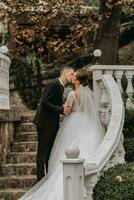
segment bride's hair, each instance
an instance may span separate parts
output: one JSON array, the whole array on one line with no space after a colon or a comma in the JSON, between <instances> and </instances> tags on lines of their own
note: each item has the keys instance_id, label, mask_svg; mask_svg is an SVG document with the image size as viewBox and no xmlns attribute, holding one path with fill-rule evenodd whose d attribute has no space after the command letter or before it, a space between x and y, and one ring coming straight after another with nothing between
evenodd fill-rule
<instances>
[{"instance_id":1,"label":"bride's hair","mask_svg":"<svg viewBox=\"0 0 134 200\"><path fill-rule=\"evenodd\" d=\"M89 84L88 79L88 75L85 70L81 69L80 69L76 71L76 79L80 81L80 84L84 85L82 86L87 86Z\"/></svg>"}]
</instances>

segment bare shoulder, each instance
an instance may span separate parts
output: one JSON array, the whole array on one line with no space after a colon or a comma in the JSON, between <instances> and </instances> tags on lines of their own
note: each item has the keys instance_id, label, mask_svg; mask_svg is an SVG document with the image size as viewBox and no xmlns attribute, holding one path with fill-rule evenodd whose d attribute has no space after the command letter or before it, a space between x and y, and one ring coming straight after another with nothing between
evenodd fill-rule
<instances>
[{"instance_id":1,"label":"bare shoulder","mask_svg":"<svg viewBox=\"0 0 134 200\"><path fill-rule=\"evenodd\" d=\"M74 96L74 90L73 90L69 92L69 96Z\"/></svg>"}]
</instances>

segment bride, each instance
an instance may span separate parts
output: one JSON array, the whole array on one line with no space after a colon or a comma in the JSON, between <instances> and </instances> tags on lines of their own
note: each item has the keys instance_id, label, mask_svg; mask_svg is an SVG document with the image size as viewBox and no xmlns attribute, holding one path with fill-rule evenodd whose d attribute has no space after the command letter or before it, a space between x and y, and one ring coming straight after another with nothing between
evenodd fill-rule
<instances>
[{"instance_id":1,"label":"bride","mask_svg":"<svg viewBox=\"0 0 134 200\"><path fill-rule=\"evenodd\" d=\"M78 146L80 150L80 157L85 159L87 163L100 144L104 136L104 132L99 121L98 113L97 113L93 96L92 92L88 86L88 76L84 70L77 70L74 75L74 77L72 81L75 87L75 90L70 92L67 99L66 104L72 107L72 111L69 115L65 117L57 134L55 142L50 156L49 163L49 171L47 175L22 197L18 200L63 200L63 178L62 165L60 161L64 158L65 150L68 146L74 144Z\"/></svg>"}]
</instances>

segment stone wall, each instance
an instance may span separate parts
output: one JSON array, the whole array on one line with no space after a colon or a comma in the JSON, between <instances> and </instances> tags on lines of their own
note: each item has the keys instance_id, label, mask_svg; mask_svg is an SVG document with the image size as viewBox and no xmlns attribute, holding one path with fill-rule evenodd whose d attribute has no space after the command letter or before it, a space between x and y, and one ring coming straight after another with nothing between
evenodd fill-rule
<instances>
[{"instance_id":1,"label":"stone wall","mask_svg":"<svg viewBox=\"0 0 134 200\"><path fill-rule=\"evenodd\" d=\"M15 89L14 90L10 90L10 97L9 95L10 107L13 108L19 108L21 110L24 108L26 108L26 106L23 102L21 96L20 96L18 91Z\"/></svg>"},{"instance_id":2,"label":"stone wall","mask_svg":"<svg viewBox=\"0 0 134 200\"><path fill-rule=\"evenodd\" d=\"M13 141L14 132L15 128L15 122L20 121L21 117L20 119L20 114L19 110L15 109L10 109L12 110L0 110L0 164L6 162L6 157L9 152L10 152L10 148L11 144Z\"/></svg>"}]
</instances>

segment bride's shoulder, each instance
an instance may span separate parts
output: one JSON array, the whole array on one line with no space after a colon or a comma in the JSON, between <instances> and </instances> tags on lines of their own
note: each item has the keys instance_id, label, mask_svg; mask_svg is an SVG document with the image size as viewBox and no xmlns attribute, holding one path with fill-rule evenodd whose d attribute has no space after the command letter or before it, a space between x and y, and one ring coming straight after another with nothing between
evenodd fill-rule
<instances>
[{"instance_id":1,"label":"bride's shoulder","mask_svg":"<svg viewBox=\"0 0 134 200\"><path fill-rule=\"evenodd\" d=\"M70 91L68 95L70 96L74 96L74 90Z\"/></svg>"},{"instance_id":2,"label":"bride's shoulder","mask_svg":"<svg viewBox=\"0 0 134 200\"><path fill-rule=\"evenodd\" d=\"M69 97L72 97L74 99L78 98L79 100L79 95L78 91L74 90L70 92Z\"/></svg>"}]
</instances>

